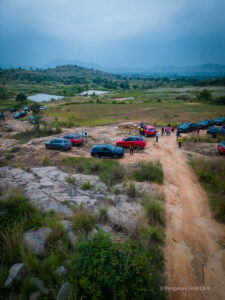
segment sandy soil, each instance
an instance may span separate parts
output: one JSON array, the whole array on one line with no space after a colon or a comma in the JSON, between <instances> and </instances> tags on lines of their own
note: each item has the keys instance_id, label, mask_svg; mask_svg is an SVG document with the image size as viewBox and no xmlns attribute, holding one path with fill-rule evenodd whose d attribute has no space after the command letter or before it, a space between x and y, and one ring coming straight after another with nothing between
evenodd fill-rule
<instances>
[{"instance_id":1,"label":"sandy soil","mask_svg":"<svg viewBox=\"0 0 225 300\"><path fill-rule=\"evenodd\" d=\"M168 291L171 300L175 300L179 299L220 300L224 299L225 267L225 225L219 223L214 220L208 205L208 198L187 161L186 152L182 149L178 149L174 133L170 137L164 136L159 138L159 143L156 143L154 138L147 138L148 144L145 150L136 152L131 156L127 153L124 158L120 160L121 165L132 164L141 161L160 160L162 164L165 176L164 182L161 188L165 195L165 206L167 223L166 232L166 242L165 251L167 283L167 289L174 289ZM89 151L94 143L115 143L116 140L127 135L137 133L137 127L130 124L123 126L118 125L105 126L88 128L89 137L81 147L74 147L70 152L62 153L58 151L47 151L44 146L44 140L38 140L23 146L20 152L16 156L17 161L20 157L24 161L37 163L43 155L49 155L51 159L60 159L64 156L77 156L90 157ZM74 132L74 129L68 129L63 133Z\"/></svg>"}]
</instances>

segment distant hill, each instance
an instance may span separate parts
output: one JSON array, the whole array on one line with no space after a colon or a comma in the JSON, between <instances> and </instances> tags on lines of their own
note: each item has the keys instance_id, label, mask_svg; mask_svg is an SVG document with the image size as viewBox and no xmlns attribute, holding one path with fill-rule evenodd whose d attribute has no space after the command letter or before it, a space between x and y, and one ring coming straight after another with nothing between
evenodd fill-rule
<instances>
[{"instance_id":1,"label":"distant hill","mask_svg":"<svg viewBox=\"0 0 225 300\"><path fill-rule=\"evenodd\" d=\"M74 60L56 59L49 62L43 66L44 69L49 68L54 68L58 66L69 65L75 65L87 68L92 68L96 70L102 70L102 68L101 66L91 62L84 62L74 59Z\"/></svg>"}]
</instances>

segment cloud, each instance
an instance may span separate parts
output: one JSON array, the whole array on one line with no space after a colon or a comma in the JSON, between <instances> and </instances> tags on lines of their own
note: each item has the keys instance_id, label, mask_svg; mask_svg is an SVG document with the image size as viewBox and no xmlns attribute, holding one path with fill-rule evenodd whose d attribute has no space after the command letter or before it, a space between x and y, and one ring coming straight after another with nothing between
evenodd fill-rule
<instances>
[{"instance_id":1,"label":"cloud","mask_svg":"<svg viewBox=\"0 0 225 300\"><path fill-rule=\"evenodd\" d=\"M225 1L219 0L6 0L0 0L0 35L6 39L12 39L16 36L20 36L26 38L28 32L34 36L43 36L46 41L49 37L49 43L54 39L65 43L65 52L68 52L67 46L72 47L75 56L77 53L77 49L81 50L83 44L83 49L88 53L87 48L93 47L96 51L114 43L114 47L119 47L120 43L126 48L132 44L136 48L135 41L139 40L146 41L147 48L152 45L163 44L174 42L174 46L180 40L190 40L193 36L193 40L213 37L224 38L225 26L224 12L225 10Z\"/></svg>"}]
</instances>

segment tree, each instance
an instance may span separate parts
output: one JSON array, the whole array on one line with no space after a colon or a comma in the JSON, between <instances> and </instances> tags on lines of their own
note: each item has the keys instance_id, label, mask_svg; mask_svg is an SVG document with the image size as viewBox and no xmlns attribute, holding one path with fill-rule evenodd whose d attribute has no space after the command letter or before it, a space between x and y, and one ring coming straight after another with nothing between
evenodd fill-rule
<instances>
[{"instance_id":1,"label":"tree","mask_svg":"<svg viewBox=\"0 0 225 300\"><path fill-rule=\"evenodd\" d=\"M200 101L201 99L204 100L208 101L209 100L213 97L212 96L211 92L206 89L202 90L197 96L197 97Z\"/></svg>"},{"instance_id":2,"label":"tree","mask_svg":"<svg viewBox=\"0 0 225 300\"><path fill-rule=\"evenodd\" d=\"M27 96L25 94L21 93L19 93L16 97L16 101L21 102L21 104L25 103L27 99Z\"/></svg>"}]
</instances>

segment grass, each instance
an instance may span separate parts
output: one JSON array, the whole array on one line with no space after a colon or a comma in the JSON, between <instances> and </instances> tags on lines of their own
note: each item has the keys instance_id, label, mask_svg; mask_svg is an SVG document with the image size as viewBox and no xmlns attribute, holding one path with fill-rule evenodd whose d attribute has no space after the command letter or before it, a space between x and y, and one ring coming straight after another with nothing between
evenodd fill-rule
<instances>
[{"instance_id":1,"label":"grass","mask_svg":"<svg viewBox=\"0 0 225 300\"><path fill-rule=\"evenodd\" d=\"M105 223L107 221L108 217L108 211L107 207L100 207L98 211L98 221L102 223Z\"/></svg>"},{"instance_id":2,"label":"grass","mask_svg":"<svg viewBox=\"0 0 225 300\"><path fill-rule=\"evenodd\" d=\"M184 136L184 141L187 143L218 143L224 140L224 136L220 135L218 135L214 138L213 138L209 135L202 136L198 135L193 135L195 136L185 137Z\"/></svg>"},{"instance_id":3,"label":"grass","mask_svg":"<svg viewBox=\"0 0 225 300\"><path fill-rule=\"evenodd\" d=\"M225 203L224 199L225 189L225 162L223 158L217 159L209 161L201 159L191 159L190 163L197 175L199 180L205 189L208 195L209 199L209 203L214 213L215 217L218 221L225 222Z\"/></svg>"},{"instance_id":4,"label":"grass","mask_svg":"<svg viewBox=\"0 0 225 300\"><path fill-rule=\"evenodd\" d=\"M71 176L67 176L69 177L66 177L65 181L68 183L73 184L77 183L76 182L76 178Z\"/></svg>"},{"instance_id":5,"label":"grass","mask_svg":"<svg viewBox=\"0 0 225 300\"><path fill-rule=\"evenodd\" d=\"M82 207L78 207L75 211L75 215L72 221L73 221L73 227L75 231L78 235L87 237L88 233L93 229L96 224L97 220L97 216L94 214L89 210Z\"/></svg>"},{"instance_id":6,"label":"grass","mask_svg":"<svg viewBox=\"0 0 225 300\"><path fill-rule=\"evenodd\" d=\"M157 162L152 162L142 163L142 162L137 165L131 173L130 176L133 179L137 181L143 182L144 181L158 182L160 185L163 181L163 177L164 177L161 164L158 160Z\"/></svg>"},{"instance_id":7,"label":"grass","mask_svg":"<svg viewBox=\"0 0 225 300\"><path fill-rule=\"evenodd\" d=\"M34 129L28 130L21 132L15 134L11 136L12 138L17 140L23 143L27 143L29 140L42 137L53 135L60 133L61 131L51 129L53 128L48 128L44 127L42 128L38 131Z\"/></svg>"},{"instance_id":8,"label":"grass","mask_svg":"<svg viewBox=\"0 0 225 300\"><path fill-rule=\"evenodd\" d=\"M42 165L45 166L50 166L51 165L51 161L49 157L49 155L48 157L47 155L43 157L41 161Z\"/></svg>"},{"instance_id":9,"label":"grass","mask_svg":"<svg viewBox=\"0 0 225 300\"><path fill-rule=\"evenodd\" d=\"M81 187L83 191L84 190L89 190L91 188L91 184L88 180L87 182L83 183Z\"/></svg>"},{"instance_id":10,"label":"grass","mask_svg":"<svg viewBox=\"0 0 225 300\"><path fill-rule=\"evenodd\" d=\"M61 162L61 165L66 167L74 171L87 174L94 174L99 175L100 179L104 182L109 186L119 182L124 178L125 174L125 170L118 162L114 161L104 160L100 159L84 158L80 158L66 157L68 158L64 158Z\"/></svg>"},{"instance_id":11,"label":"grass","mask_svg":"<svg viewBox=\"0 0 225 300\"><path fill-rule=\"evenodd\" d=\"M160 202L155 195L144 195L142 202L143 208L144 206L145 211L148 221L149 224L154 225L165 225L164 208Z\"/></svg>"}]
</instances>

